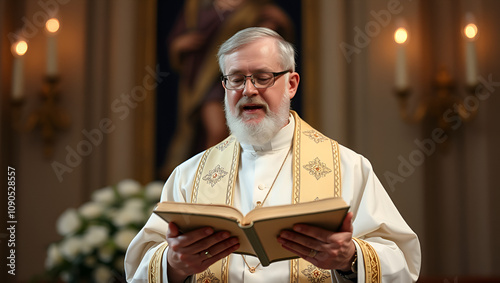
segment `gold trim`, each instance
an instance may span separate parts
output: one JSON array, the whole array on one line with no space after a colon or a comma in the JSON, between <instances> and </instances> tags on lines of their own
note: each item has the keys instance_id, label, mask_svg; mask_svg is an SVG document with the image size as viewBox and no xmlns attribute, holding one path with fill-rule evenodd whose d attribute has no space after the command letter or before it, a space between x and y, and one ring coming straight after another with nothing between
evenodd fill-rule
<instances>
[{"instance_id":1,"label":"gold trim","mask_svg":"<svg viewBox=\"0 0 500 283\"><path fill-rule=\"evenodd\" d=\"M150 260L148 267L148 282L153 283L161 283L162 281L162 266L163 254L169 243L165 242L161 244L155 252Z\"/></svg>"},{"instance_id":2,"label":"gold trim","mask_svg":"<svg viewBox=\"0 0 500 283\"><path fill-rule=\"evenodd\" d=\"M334 170L333 168L334 174L334 191L335 189L334 196L337 197L341 197L341 183L342 185L341 178L341 162L340 157L339 146L338 142L337 142L333 140L329 140L331 141L333 157L334 161L333 163L334 165Z\"/></svg>"},{"instance_id":3,"label":"gold trim","mask_svg":"<svg viewBox=\"0 0 500 283\"><path fill-rule=\"evenodd\" d=\"M203 170L206 164L207 159L209 154L212 150L214 148L209 148L204 154L198 166L196 173L191 196L191 202L193 203L197 203L198 201L198 194L200 181L202 177Z\"/></svg>"},{"instance_id":4,"label":"gold trim","mask_svg":"<svg viewBox=\"0 0 500 283\"><path fill-rule=\"evenodd\" d=\"M290 282L293 283L298 283L299 281L299 260L297 259L292 259L290 265Z\"/></svg>"},{"instance_id":5,"label":"gold trim","mask_svg":"<svg viewBox=\"0 0 500 283\"><path fill-rule=\"evenodd\" d=\"M357 238L353 238L358 244L361 249L363 255L363 259L365 272L365 282L376 283L380 283L382 275L380 261L378 255L371 245L367 242Z\"/></svg>"},{"instance_id":6,"label":"gold trim","mask_svg":"<svg viewBox=\"0 0 500 283\"><path fill-rule=\"evenodd\" d=\"M295 204L300 202L300 182L301 178L300 173L300 167L301 161L300 163L301 154L300 156L301 148L301 141L300 137L302 130L301 120L296 112L292 111L291 112L294 117L295 121L295 130L293 140L293 161L294 161L292 169L293 179L294 177L293 184L293 196L292 203Z\"/></svg>"},{"instance_id":7,"label":"gold trim","mask_svg":"<svg viewBox=\"0 0 500 283\"><path fill-rule=\"evenodd\" d=\"M229 205L233 205L233 199L234 189L236 185L236 178L238 171L239 166L240 146L238 142L237 142L235 138L234 138L229 141L232 142L234 141L233 154L232 163L231 168L229 174L229 178L228 185L226 193L226 204Z\"/></svg>"}]
</instances>

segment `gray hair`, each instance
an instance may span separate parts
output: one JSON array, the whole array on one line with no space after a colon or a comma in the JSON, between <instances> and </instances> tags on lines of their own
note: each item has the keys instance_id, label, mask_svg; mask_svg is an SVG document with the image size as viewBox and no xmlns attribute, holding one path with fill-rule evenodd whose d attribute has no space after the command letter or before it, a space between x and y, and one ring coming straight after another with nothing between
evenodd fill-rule
<instances>
[{"instance_id":1,"label":"gray hair","mask_svg":"<svg viewBox=\"0 0 500 283\"><path fill-rule=\"evenodd\" d=\"M295 71L295 50L292 44L283 39L278 33L268 28L258 27L251 27L239 31L221 45L217 54L219 66L222 73L224 73L225 64L225 56L234 52L243 46L254 42L263 38L274 38L277 46L280 58L279 63L284 70L290 70Z\"/></svg>"}]
</instances>

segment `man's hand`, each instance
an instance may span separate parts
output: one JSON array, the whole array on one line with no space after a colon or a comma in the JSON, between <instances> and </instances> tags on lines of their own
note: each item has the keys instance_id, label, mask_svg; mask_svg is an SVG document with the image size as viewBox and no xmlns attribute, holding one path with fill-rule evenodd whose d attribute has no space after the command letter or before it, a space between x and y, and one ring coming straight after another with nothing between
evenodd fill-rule
<instances>
[{"instance_id":1,"label":"man's hand","mask_svg":"<svg viewBox=\"0 0 500 283\"><path fill-rule=\"evenodd\" d=\"M167 240L169 247L167 256L168 258L168 272L169 282L182 282L190 275L201 272L220 259L225 257L235 251L239 248L239 240L235 237L230 237L229 232L225 231L214 233L213 229L209 227L203 228L183 234L180 233L178 227L173 223L169 223L169 231L167 235Z\"/></svg>"},{"instance_id":2,"label":"man's hand","mask_svg":"<svg viewBox=\"0 0 500 283\"><path fill-rule=\"evenodd\" d=\"M352 240L352 235L353 227L351 222L353 215L350 211L346 217L339 232L333 232L313 226L302 224L295 224L292 231L282 231L278 238L278 242L282 244L282 247L296 254L320 268L327 269L337 269L345 271L350 270L355 250L355 246Z\"/></svg>"}]
</instances>

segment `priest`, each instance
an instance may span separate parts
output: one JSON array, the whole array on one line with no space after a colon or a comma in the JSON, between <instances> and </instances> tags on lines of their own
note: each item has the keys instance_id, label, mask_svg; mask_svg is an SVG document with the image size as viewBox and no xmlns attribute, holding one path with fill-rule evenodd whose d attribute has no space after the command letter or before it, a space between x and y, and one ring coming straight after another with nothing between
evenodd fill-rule
<instances>
[{"instance_id":1,"label":"priest","mask_svg":"<svg viewBox=\"0 0 500 283\"><path fill-rule=\"evenodd\" d=\"M256 257L234 253L239 247L239 240L225 231L214 231L209 225L183 234L174 223L166 223L156 215L152 215L144 227L129 245L125 260L127 282L379 282L414 282L418 279L421 257L418 237L405 222L385 191L366 158L328 138L310 126L290 109L290 101L296 94L300 79L295 70L294 47L272 30L265 28L248 28L238 32L224 43L218 51L218 62L222 75L222 85L225 90L225 114L231 134L226 140L179 165L167 180L160 201L228 204L237 208L245 214L260 207L305 202L331 197L342 197L351 207L339 231L330 231L302 223L295 224L291 230L282 231L276 238L283 248L295 253L299 258L276 262L264 267Z\"/></svg>"}]
</instances>

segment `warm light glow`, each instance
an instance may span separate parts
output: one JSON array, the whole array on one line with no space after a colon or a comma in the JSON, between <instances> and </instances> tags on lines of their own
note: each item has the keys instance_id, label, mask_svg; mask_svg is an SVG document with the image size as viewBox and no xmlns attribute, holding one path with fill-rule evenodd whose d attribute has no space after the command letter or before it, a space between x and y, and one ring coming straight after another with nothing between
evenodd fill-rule
<instances>
[{"instance_id":1,"label":"warm light glow","mask_svg":"<svg viewBox=\"0 0 500 283\"><path fill-rule=\"evenodd\" d=\"M57 32L59 29L60 25L58 19L54 18L50 18L46 23L46 28L48 32L53 33Z\"/></svg>"},{"instance_id":2,"label":"warm light glow","mask_svg":"<svg viewBox=\"0 0 500 283\"><path fill-rule=\"evenodd\" d=\"M472 39L476 37L478 30L477 26L475 24L471 23L469 23L464 29L464 33L467 38Z\"/></svg>"},{"instance_id":3,"label":"warm light glow","mask_svg":"<svg viewBox=\"0 0 500 283\"><path fill-rule=\"evenodd\" d=\"M19 42L14 43L12 51L14 56L22 56L27 52L28 46L27 42L23 40L17 41Z\"/></svg>"},{"instance_id":4,"label":"warm light glow","mask_svg":"<svg viewBox=\"0 0 500 283\"><path fill-rule=\"evenodd\" d=\"M394 36L394 41L395 39L396 43L401 44L405 43L408 37L408 35L406 29L402 28L398 28L395 33Z\"/></svg>"}]
</instances>

